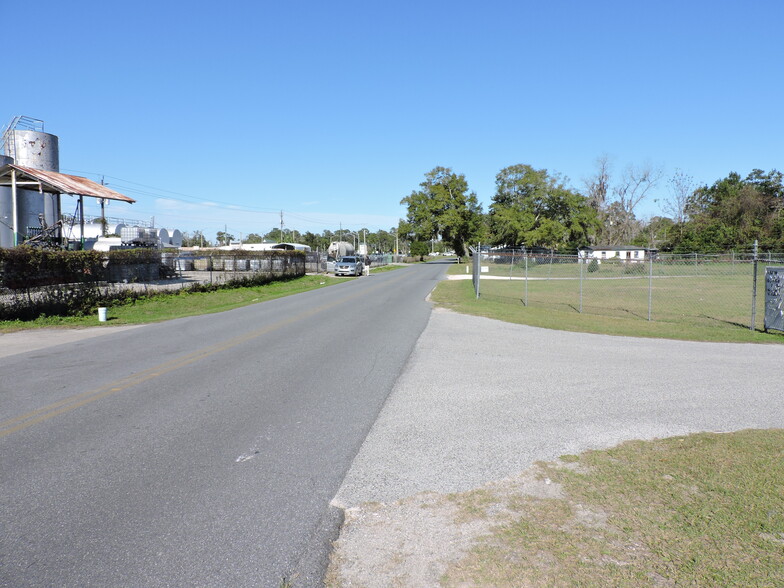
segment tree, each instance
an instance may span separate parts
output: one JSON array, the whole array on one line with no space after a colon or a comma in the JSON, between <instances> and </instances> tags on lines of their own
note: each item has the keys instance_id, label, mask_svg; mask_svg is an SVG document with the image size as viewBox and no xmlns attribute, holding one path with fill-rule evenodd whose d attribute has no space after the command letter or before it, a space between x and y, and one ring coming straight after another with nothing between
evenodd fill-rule
<instances>
[{"instance_id":1,"label":"tree","mask_svg":"<svg viewBox=\"0 0 784 588\"><path fill-rule=\"evenodd\" d=\"M546 169L536 170L528 165L519 164L502 169L496 176L496 190L489 216L490 241L496 245L525 245L529 247L539 246L554 249L566 247L576 247L587 242L590 233L598 230L597 214L586 198L566 187L559 177L549 175Z\"/></svg>"},{"instance_id":2,"label":"tree","mask_svg":"<svg viewBox=\"0 0 784 588\"><path fill-rule=\"evenodd\" d=\"M468 255L468 243L476 240L481 231L482 223L482 212L475 193L468 193L468 185L463 174L455 174L450 168L436 167L425 175L425 181L420 184L421 189L402 199L400 204L405 204L408 209L406 221L409 227L409 232L419 240L441 239L462 256Z\"/></svg>"},{"instance_id":3,"label":"tree","mask_svg":"<svg viewBox=\"0 0 784 588\"><path fill-rule=\"evenodd\" d=\"M419 257L421 262L423 260L424 256L428 255L430 251L430 244L425 241L415 241L411 243L410 250L410 255L413 257Z\"/></svg>"},{"instance_id":4,"label":"tree","mask_svg":"<svg viewBox=\"0 0 784 588\"><path fill-rule=\"evenodd\" d=\"M618 241L608 243L612 244L627 244L631 242L642 227L635 217L635 211L640 203L646 198L661 178L662 174L661 169L654 169L649 166L637 167L629 165L616 185L613 190L615 200L620 210L617 220L620 224L616 233Z\"/></svg>"},{"instance_id":5,"label":"tree","mask_svg":"<svg viewBox=\"0 0 784 588\"><path fill-rule=\"evenodd\" d=\"M221 231L217 231L217 243L220 245L228 245L236 238L232 235L227 232Z\"/></svg>"},{"instance_id":6,"label":"tree","mask_svg":"<svg viewBox=\"0 0 784 588\"><path fill-rule=\"evenodd\" d=\"M323 235L318 235L308 231L301 235L301 240L303 244L310 246L313 251L325 251L329 245L329 241L322 236Z\"/></svg>"},{"instance_id":7,"label":"tree","mask_svg":"<svg viewBox=\"0 0 784 588\"><path fill-rule=\"evenodd\" d=\"M259 243L263 243L264 240L262 236L256 233L251 233L246 236L246 237L244 241L246 243L252 244Z\"/></svg>"},{"instance_id":8,"label":"tree","mask_svg":"<svg viewBox=\"0 0 784 588\"><path fill-rule=\"evenodd\" d=\"M689 200L694 192L695 188L692 177L678 169L669 181L669 185L670 197L666 199L663 205L663 211L671 217L675 224L681 225L688 220L687 208Z\"/></svg>"},{"instance_id":9,"label":"tree","mask_svg":"<svg viewBox=\"0 0 784 588\"><path fill-rule=\"evenodd\" d=\"M597 170L596 174L590 178L583 181L586 187L586 196L591 207L598 212L604 209L606 204L610 181L610 164L608 155L604 155L596 159Z\"/></svg>"},{"instance_id":10,"label":"tree","mask_svg":"<svg viewBox=\"0 0 784 588\"><path fill-rule=\"evenodd\" d=\"M677 244L677 250L714 251L724 251L739 247L749 247L756 239L763 248L784 247L784 220L782 214L784 199L784 177L776 169L768 173L755 169L745 179L735 172L709 186L704 186L694 190L685 207L690 220L684 228L683 237Z\"/></svg>"},{"instance_id":11,"label":"tree","mask_svg":"<svg viewBox=\"0 0 784 588\"><path fill-rule=\"evenodd\" d=\"M203 235L202 231L196 230L192 234L186 233L183 234L182 246L185 247L206 246L210 246L209 240Z\"/></svg>"},{"instance_id":12,"label":"tree","mask_svg":"<svg viewBox=\"0 0 784 588\"><path fill-rule=\"evenodd\" d=\"M283 235L280 228L273 228L264 235L265 239L272 242L278 243L283 242Z\"/></svg>"},{"instance_id":13,"label":"tree","mask_svg":"<svg viewBox=\"0 0 784 588\"><path fill-rule=\"evenodd\" d=\"M386 252L391 252L394 250L395 240L394 232L390 232L383 230L378 230L375 234L367 236L370 249L381 253Z\"/></svg>"},{"instance_id":14,"label":"tree","mask_svg":"<svg viewBox=\"0 0 784 588\"><path fill-rule=\"evenodd\" d=\"M667 249L671 248L668 243L674 238L673 232L676 225L672 219L668 217L655 216L649 221L632 241L631 244L650 248Z\"/></svg>"}]
</instances>

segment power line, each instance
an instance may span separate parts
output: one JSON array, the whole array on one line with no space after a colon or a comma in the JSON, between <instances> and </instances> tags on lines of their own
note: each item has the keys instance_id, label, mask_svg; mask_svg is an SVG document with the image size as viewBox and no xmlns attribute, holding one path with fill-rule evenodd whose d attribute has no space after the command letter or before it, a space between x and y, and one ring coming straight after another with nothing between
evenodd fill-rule
<instances>
[{"instance_id":1,"label":"power line","mask_svg":"<svg viewBox=\"0 0 784 588\"><path fill-rule=\"evenodd\" d=\"M209 213L212 219L204 219L197 215L187 215L180 211L163 214L177 215L183 224L220 224L215 217L219 217L221 212L232 213L243 213L276 215L284 212L292 218L302 222L323 226L334 226L335 219L317 218L276 208L267 208L233 204L214 199L203 198L171 190L137 182L114 176L87 171L62 168L64 172L111 179L115 181L111 186L118 191L126 192L133 196L141 196L205 206L204 212ZM133 213L152 216L161 215L161 210L150 211L134 207Z\"/></svg>"}]
</instances>

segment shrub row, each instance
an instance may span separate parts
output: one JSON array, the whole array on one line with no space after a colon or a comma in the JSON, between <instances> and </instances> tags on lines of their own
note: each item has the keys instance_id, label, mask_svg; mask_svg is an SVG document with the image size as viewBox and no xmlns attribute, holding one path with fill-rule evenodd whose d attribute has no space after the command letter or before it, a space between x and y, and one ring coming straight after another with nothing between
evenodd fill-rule
<instances>
[{"instance_id":1,"label":"shrub row","mask_svg":"<svg viewBox=\"0 0 784 588\"><path fill-rule=\"evenodd\" d=\"M76 283L65 285L51 285L34 289L16 290L0 296L0 320L33 320L42 316L83 316L94 313L99 306L109 307L119 305L133 303L139 300L160 296L174 296L199 292L209 292L225 289L265 285L271 282L298 278L299 274L276 276L258 273L240 277L219 284L213 283L194 283L180 289L164 290L149 288L139 289L121 285L103 285L93 282Z\"/></svg>"},{"instance_id":2,"label":"shrub row","mask_svg":"<svg viewBox=\"0 0 784 588\"><path fill-rule=\"evenodd\" d=\"M0 286L14 290L60 284L94 283L107 280L107 267L143 264L160 264L160 254L157 250L139 249L106 252L94 251L81 251L47 250L24 246L13 248L0 248Z\"/></svg>"},{"instance_id":3,"label":"shrub row","mask_svg":"<svg viewBox=\"0 0 784 588\"><path fill-rule=\"evenodd\" d=\"M145 249L122 250L109 252L81 251L48 251L25 247L10 249L0 249L0 285L6 290L0 293L0 320L32 320L41 316L81 316L94 313L97 307L131 303L137 300L165 294L175 295L191 292L206 292L226 288L263 285L272 281L298 277L304 273L304 263L290 263L305 259L301 252L260 252L244 257L282 257L287 260L281 273L247 273L221 284L193 283L183 289L162 291L158 289L139 288L106 284L106 278L126 268L136 277L140 269L155 269L154 280L159 277L158 271L167 269L161 262L160 251ZM138 281L132 277L129 281Z\"/></svg>"}]
</instances>

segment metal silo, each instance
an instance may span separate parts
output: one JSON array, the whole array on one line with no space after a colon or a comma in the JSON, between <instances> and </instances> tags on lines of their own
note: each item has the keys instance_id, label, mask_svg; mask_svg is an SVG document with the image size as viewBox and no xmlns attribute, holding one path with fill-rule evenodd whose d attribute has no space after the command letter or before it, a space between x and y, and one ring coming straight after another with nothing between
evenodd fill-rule
<instances>
[{"instance_id":1,"label":"metal silo","mask_svg":"<svg viewBox=\"0 0 784 588\"><path fill-rule=\"evenodd\" d=\"M4 155L13 158L13 162L21 166L47 171L59 172L59 140L57 136L44 132L43 121L23 116L14 118L4 131L2 137ZM27 232L27 227L40 227L39 218L43 218L47 225L53 225L60 217L60 195L28 190L18 190L17 199L17 223L19 232L24 236ZM9 247L14 246L12 210L12 198L10 188L1 188L0 196L0 246Z\"/></svg>"}]
</instances>

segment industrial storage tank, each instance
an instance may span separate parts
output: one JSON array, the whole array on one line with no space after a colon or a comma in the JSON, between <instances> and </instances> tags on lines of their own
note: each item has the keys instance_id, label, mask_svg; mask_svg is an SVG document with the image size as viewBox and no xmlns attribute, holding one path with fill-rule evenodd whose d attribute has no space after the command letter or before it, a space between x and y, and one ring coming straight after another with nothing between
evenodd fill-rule
<instances>
[{"instance_id":1,"label":"industrial storage tank","mask_svg":"<svg viewBox=\"0 0 784 588\"><path fill-rule=\"evenodd\" d=\"M102 236L103 232L103 227L101 223L98 222L84 223L84 233L82 233L80 224L76 223L72 226L67 225L63 231L66 237L70 240L78 241L83 237L86 239L95 239Z\"/></svg>"},{"instance_id":2,"label":"industrial storage tank","mask_svg":"<svg viewBox=\"0 0 784 588\"><path fill-rule=\"evenodd\" d=\"M107 225L107 235L114 235L121 236L122 234L122 230L127 226L121 222L117 224L111 224Z\"/></svg>"},{"instance_id":3,"label":"industrial storage tank","mask_svg":"<svg viewBox=\"0 0 784 588\"><path fill-rule=\"evenodd\" d=\"M354 255L355 251L354 244L343 241L338 241L330 243L327 252L329 256L336 258L341 258L339 257Z\"/></svg>"},{"instance_id":4,"label":"industrial storage tank","mask_svg":"<svg viewBox=\"0 0 784 588\"><path fill-rule=\"evenodd\" d=\"M169 229L170 244L174 247L178 248L182 247L182 232L178 229Z\"/></svg>"},{"instance_id":5,"label":"industrial storage tank","mask_svg":"<svg viewBox=\"0 0 784 588\"><path fill-rule=\"evenodd\" d=\"M45 171L59 172L59 137L43 131L43 121L26 117L15 117L2 134L4 156L13 158L13 163L22 166ZM53 225L60 217L60 198L58 194L40 193L36 190L27 190L17 189L17 229L21 240L26 236L28 227L37 228L41 226L40 218L48 225ZM0 247L14 247L13 197L11 187L0 187Z\"/></svg>"},{"instance_id":6,"label":"industrial storage tank","mask_svg":"<svg viewBox=\"0 0 784 588\"><path fill-rule=\"evenodd\" d=\"M17 165L45 171L59 172L59 140L57 136L37 130L21 130L9 129L5 134L5 146L6 154L12 157Z\"/></svg>"}]
</instances>

